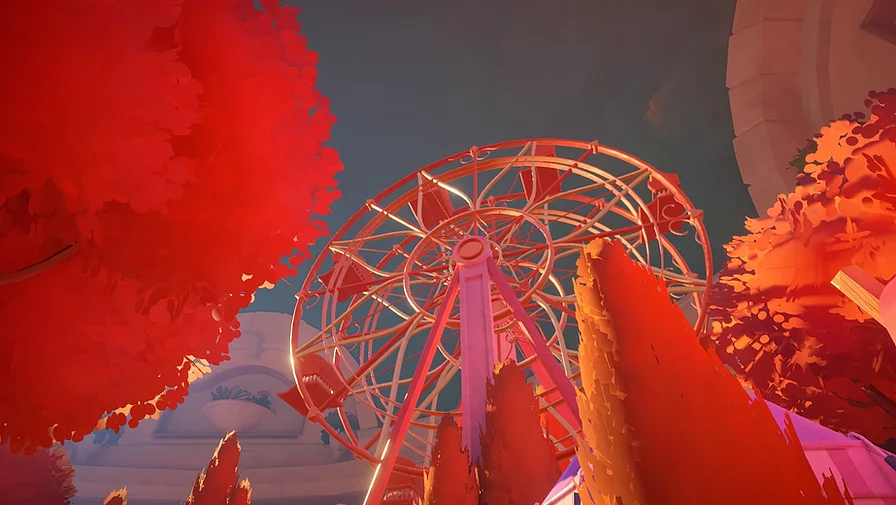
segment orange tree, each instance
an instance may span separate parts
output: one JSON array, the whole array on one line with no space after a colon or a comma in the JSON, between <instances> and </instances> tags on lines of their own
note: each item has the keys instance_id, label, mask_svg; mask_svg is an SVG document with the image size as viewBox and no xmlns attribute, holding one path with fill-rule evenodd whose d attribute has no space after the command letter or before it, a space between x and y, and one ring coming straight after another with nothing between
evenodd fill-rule
<instances>
[{"instance_id":1,"label":"orange tree","mask_svg":"<svg viewBox=\"0 0 896 505\"><path fill-rule=\"evenodd\" d=\"M327 101L315 88L316 56L297 32L296 9L265 0L257 11L252 0L48 0L39 2L3 2L0 6L0 26L10 42L0 47L0 58L7 77L0 81L0 314L2 322L0 363L0 440L15 452L82 438L96 428L118 428L177 405L186 393L194 359L214 364L227 359L228 344L239 335L236 313L249 304L254 291L294 272L281 258L290 257L293 265L308 255L308 245L326 232L319 219L336 196L334 174L341 168L336 151L323 146L333 120Z\"/></svg>"},{"instance_id":2,"label":"orange tree","mask_svg":"<svg viewBox=\"0 0 896 505\"><path fill-rule=\"evenodd\" d=\"M582 504L624 504L752 505L841 505L845 501L831 475L821 487L805 456L792 425L788 423L785 437L762 398L751 398L719 360L704 351L681 310L671 303L664 284L652 272L633 261L619 241L595 241L586 247L578 263L576 314L581 331L580 354L583 388L579 401L584 433L578 451L583 473ZM730 462L737 462L738 472L731 470Z\"/></svg>"},{"instance_id":3,"label":"orange tree","mask_svg":"<svg viewBox=\"0 0 896 505\"><path fill-rule=\"evenodd\" d=\"M720 358L757 387L766 398L836 430L858 432L878 442L894 435L896 420L883 409L896 393L896 351L886 331L829 283L838 270L853 264L884 282L896 275L896 88L886 92L870 93L866 103L871 115L845 116L822 129L812 142L794 192L781 196L765 217L746 220L747 235L734 238L726 247L729 256L712 300L713 340Z\"/></svg>"}]
</instances>

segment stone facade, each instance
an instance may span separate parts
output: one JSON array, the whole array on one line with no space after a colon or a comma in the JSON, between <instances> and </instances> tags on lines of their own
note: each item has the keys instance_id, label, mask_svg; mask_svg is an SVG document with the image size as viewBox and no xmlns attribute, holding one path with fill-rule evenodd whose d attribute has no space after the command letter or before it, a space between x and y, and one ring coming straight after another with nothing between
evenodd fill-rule
<instances>
[{"instance_id":1,"label":"stone facade","mask_svg":"<svg viewBox=\"0 0 896 505\"><path fill-rule=\"evenodd\" d=\"M896 87L896 45L862 28L875 0L738 0L729 47L727 82L735 134L734 147L741 173L760 215L773 204L778 194L791 191L795 184L796 172L788 166L799 148L827 122L844 114L862 110L868 90Z\"/></svg>"},{"instance_id":2,"label":"stone facade","mask_svg":"<svg viewBox=\"0 0 896 505\"><path fill-rule=\"evenodd\" d=\"M288 360L288 339L291 316L286 314L257 312L240 314L243 336L232 345L232 359L193 384L184 404L132 430L125 430L117 445L102 447L88 439L70 448L78 495L73 505L100 504L110 491L127 486L130 505L178 505L186 498L198 472L206 465L223 433L212 424L201 410L211 399L211 391L219 386L271 392L274 413L250 431L238 433L242 449L240 469L242 475L250 479L253 490L253 502L259 505L300 504L316 505L361 504L372 474L371 465L353 458L349 452L337 444L323 446L319 427L307 421L274 395L294 385ZM369 436L378 429L373 413L360 408L349 399L346 407L358 416L362 435ZM316 331L303 323L300 333L313 335Z\"/></svg>"}]
</instances>

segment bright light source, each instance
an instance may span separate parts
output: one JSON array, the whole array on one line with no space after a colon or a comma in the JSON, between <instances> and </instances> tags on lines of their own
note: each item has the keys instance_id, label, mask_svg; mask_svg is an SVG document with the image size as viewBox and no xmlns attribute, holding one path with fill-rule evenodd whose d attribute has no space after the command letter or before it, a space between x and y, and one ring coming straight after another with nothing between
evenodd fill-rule
<instances>
[{"instance_id":1,"label":"bright light source","mask_svg":"<svg viewBox=\"0 0 896 505\"><path fill-rule=\"evenodd\" d=\"M382 461L385 457L390 445L391 440L387 440L381 455L380 459L381 461L377 465L372 479L363 503L366 505L369 499L375 483L377 479L377 476L380 471L382 465Z\"/></svg>"}]
</instances>

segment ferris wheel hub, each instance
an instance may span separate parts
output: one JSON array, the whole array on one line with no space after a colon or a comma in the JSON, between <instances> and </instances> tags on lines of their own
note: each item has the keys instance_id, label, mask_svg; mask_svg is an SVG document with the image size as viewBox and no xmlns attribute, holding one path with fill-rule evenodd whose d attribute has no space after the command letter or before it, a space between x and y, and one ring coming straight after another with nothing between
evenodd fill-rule
<instances>
[{"instance_id":1,"label":"ferris wheel hub","mask_svg":"<svg viewBox=\"0 0 896 505\"><path fill-rule=\"evenodd\" d=\"M456 262L463 265L470 265L480 263L493 256L492 247L492 243L483 238L476 236L468 236L461 240L454 248L453 255Z\"/></svg>"}]
</instances>

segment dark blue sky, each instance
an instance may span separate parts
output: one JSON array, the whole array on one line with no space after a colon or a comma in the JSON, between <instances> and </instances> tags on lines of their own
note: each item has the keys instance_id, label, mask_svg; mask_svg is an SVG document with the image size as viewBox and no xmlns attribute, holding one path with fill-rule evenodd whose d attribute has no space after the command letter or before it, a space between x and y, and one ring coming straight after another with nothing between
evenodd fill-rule
<instances>
[{"instance_id":1,"label":"dark blue sky","mask_svg":"<svg viewBox=\"0 0 896 505\"><path fill-rule=\"evenodd\" d=\"M435 160L476 145L527 137L560 137L601 142L630 152L665 171L677 173L695 206L706 211L705 223L713 245L716 270L724 260L722 244L743 229L743 217L755 213L738 171L731 142L734 137L725 82L727 48L735 0L468 0L434 1L408 0L320 0L295 2L303 8L300 18L311 48L319 53L319 88L329 97L338 120L332 131L332 145L338 149L346 168L338 179L343 196L326 218L331 230L337 230L360 205L399 178ZM281 282L274 290L260 292L250 310L293 312L295 289ZM296 290L307 272L310 260L292 283ZM647 120L653 98L655 121Z\"/></svg>"}]
</instances>

